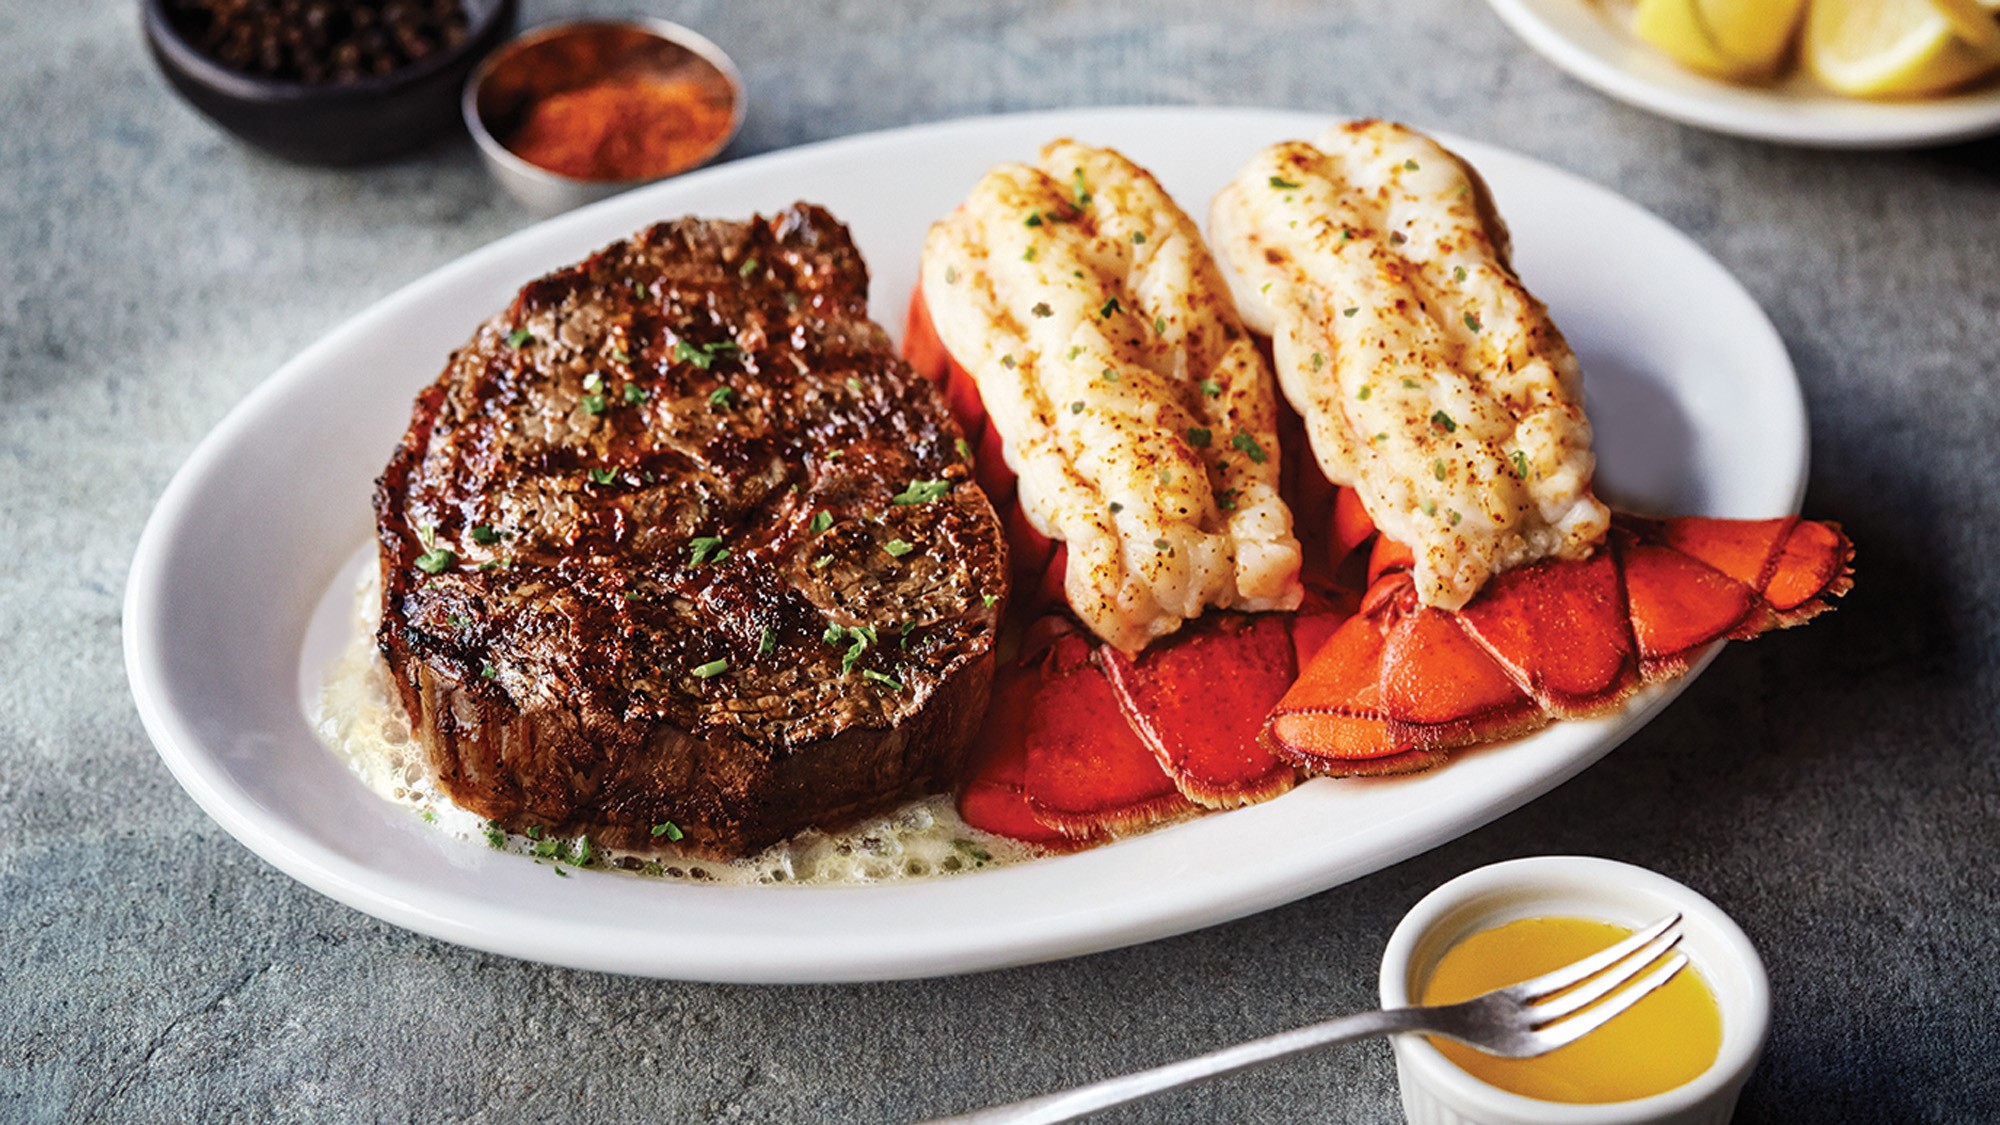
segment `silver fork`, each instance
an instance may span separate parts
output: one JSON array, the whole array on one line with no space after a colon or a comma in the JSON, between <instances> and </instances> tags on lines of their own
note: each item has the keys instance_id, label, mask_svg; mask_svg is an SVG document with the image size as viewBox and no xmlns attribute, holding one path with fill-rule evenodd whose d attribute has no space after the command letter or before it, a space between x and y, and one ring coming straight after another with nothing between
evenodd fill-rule
<instances>
[{"instance_id":1,"label":"silver fork","mask_svg":"<svg viewBox=\"0 0 2000 1125\"><path fill-rule=\"evenodd\" d=\"M1261 1038L1171 1064L1038 1097L931 1121L925 1125L1038 1125L1070 1121L1092 1113L1335 1044L1383 1034L1421 1033L1443 1036L1496 1056L1523 1058L1545 1054L1588 1034L1667 982L1688 963L1685 954L1678 952L1680 914L1676 912L1609 948L1531 980L1450 1005L1415 1006L1356 1014Z\"/></svg>"}]
</instances>

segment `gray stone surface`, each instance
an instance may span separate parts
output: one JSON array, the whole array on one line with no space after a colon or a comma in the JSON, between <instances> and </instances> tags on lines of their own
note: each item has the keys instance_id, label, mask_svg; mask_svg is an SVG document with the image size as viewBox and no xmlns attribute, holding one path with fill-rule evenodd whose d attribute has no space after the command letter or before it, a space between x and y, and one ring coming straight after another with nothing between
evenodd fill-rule
<instances>
[{"instance_id":1,"label":"gray stone surface","mask_svg":"<svg viewBox=\"0 0 2000 1125\"><path fill-rule=\"evenodd\" d=\"M1678 224L1737 273L1775 319L1800 368L1814 423L1811 512L1844 520L1861 546L1860 585L1838 614L1806 631L1731 649L1679 703L1612 757L1533 806L1415 860L1293 905L1181 938L1058 964L953 979L850 987L718 987L614 978L511 962L406 933L318 897L255 858L199 812L158 762L130 705L118 646L122 581L144 518L172 471L224 411L284 360L393 287L532 220L489 186L465 142L365 172L289 168L239 148L173 97L143 56L133 2L0 3L0 649L0 1120L898 1121L1116 1072L1369 1004L1375 960L1397 916L1433 885L1481 863L1526 854L1574 851L1631 860L1687 881L1730 909L1767 952L1778 998L1773 1042L1743 1101L1743 1121L1986 1120L2000 1115L1993 1057L2000 1012L2000 785L1994 749L2000 686L1995 328L2000 327L2000 144L1875 156L1780 149L1691 131L1604 100L1534 58L1480 3L1169 2L700 2L651 7L711 34L743 63L755 108L734 155L888 126L996 111L1091 104L1258 104L1390 115L1519 149L1613 187ZM1380 1121L1397 1117L1389 1051L1378 1043L1311 1058L1110 1119L1129 1121ZM639 5L525 0L527 21Z\"/></svg>"}]
</instances>

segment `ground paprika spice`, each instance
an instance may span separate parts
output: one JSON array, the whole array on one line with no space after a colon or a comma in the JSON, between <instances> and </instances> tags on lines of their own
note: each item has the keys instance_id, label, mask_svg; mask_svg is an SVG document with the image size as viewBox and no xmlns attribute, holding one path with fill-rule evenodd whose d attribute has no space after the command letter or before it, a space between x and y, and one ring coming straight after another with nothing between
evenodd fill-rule
<instances>
[{"instance_id":1,"label":"ground paprika spice","mask_svg":"<svg viewBox=\"0 0 2000 1125\"><path fill-rule=\"evenodd\" d=\"M578 179L619 181L656 178L692 167L711 154L730 132L734 112L728 93L691 79L612 78L547 96L528 108L519 127L503 142L514 154L545 169Z\"/></svg>"}]
</instances>

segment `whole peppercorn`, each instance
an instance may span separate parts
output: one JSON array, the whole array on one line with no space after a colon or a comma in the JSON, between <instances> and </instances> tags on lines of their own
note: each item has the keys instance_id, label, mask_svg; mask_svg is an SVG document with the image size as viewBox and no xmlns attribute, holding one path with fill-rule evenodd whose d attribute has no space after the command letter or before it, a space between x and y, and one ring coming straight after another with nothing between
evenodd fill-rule
<instances>
[{"instance_id":1,"label":"whole peppercorn","mask_svg":"<svg viewBox=\"0 0 2000 1125\"><path fill-rule=\"evenodd\" d=\"M312 84L350 82L391 73L465 39L470 25L461 0L169 0L168 17L173 26L198 49L225 67L255 76Z\"/></svg>"}]
</instances>

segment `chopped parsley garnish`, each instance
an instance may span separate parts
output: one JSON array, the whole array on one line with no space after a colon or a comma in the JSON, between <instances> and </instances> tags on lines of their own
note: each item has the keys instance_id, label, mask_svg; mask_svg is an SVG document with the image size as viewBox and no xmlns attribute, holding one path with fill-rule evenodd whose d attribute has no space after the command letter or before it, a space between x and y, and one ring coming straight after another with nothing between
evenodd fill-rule
<instances>
[{"instance_id":1,"label":"chopped parsley garnish","mask_svg":"<svg viewBox=\"0 0 2000 1125\"><path fill-rule=\"evenodd\" d=\"M1467 279L1467 270L1462 266L1458 266L1454 268L1453 275L1455 281L1462 283Z\"/></svg>"},{"instance_id":2,"label":"chopped parsley garnish","mask_svg":"<svg viewBox=\"0 0 2000 1125\"><path fill-rule=\"evenodd\" d=\"M761 630L758 651L758 655L767 656L775 649L775 635L773 630L767 626Z\"/></svg>"},{"instance_id":3,"label":"chopped parsley garnish","mask_svg":"<svg viewBox=\"0 0 2000 1125\"><path fill-rule=\"evenodd\" d=\"M534 341L534 337L531 331L525 328L518 328L509 334L505 339L510 348L517 350Z\"/></svg>"},{"instance_id":4,"label":"chopped parsley garnish","mask_svg":"<svg viewBox=\"0 0 2000 1125\"><path fill-rule=\"evenodd\" d=\"M601 394L591 394L581 397L580 404L587 413L594 416L602 415L607 408L607 402L605 396Z\"/></svg>"},{"instance_id":5,"label":"chopped parsley garnish","mask_svg":"<svg viewBox=\"0 0 2000 1125\"><path fill-rule=\"evenodd\" d=\"M1372 395L1372 386L1369 384L1362 384L1356 393L1357 400L1367 401Z\"/></svg>"},{"instance_id":6,"label":"chopped parsley garnish","mask_svg":"<svg viewBox=\"0 0 2000 1125\"><path fill-rule=\"evenodd\" d=\"M727 409L733 406L734 389L727 386L719 386L709 393L707 400L710 406Z\"/></svg>"},{"instance_id":7,"label":"chopped parsley garnish","mask_svg":"<svg viewBox=\"0 0 2000 1125\"><path fill-rule=\"evenodd\" d=\"M470 624L470 619L458 614L452 614L448 619L450 624L455 628L462 629Z\"/></svg>"},{"instance_id":8,"label":"chopped parsley garnish","mask_svg":"<svg viewBox=\"0 0 2000 1125\"><path fill-rule=\"evenodd\" d=\"M607 468L593 468L588 471L589 479L595 483L603 485L612 484L617 479L615 471Z\"/></svg>"},{"instance_id":9,"label":"chopped parsley garnish","mask_svg":"<svg viewBox=\"0 0 2000 1125\"><path fill-rule=\"evenodd\" d=\"M1386 442L1389 436L1387 432L1379 432L1370 440L1374 443L1379 443Z\"/></svg>"},{"instance_id":10,"label":"chopped parsley garnish","mask_svg":"<svg viewBox=\"0 0 2000 1125\"><path fill-rule=\"evenodd\" d=\"M706 344L697 344L686 339L681 339L675 344L674 355L675 360L690 363L702 370L710 370L718 357L739 350L738 345L731 341L722 341Z\"/></svg>"},{"instance_id":11,"label":"chopped parsley garnish","mask_svg":"<svg viewBox=\"0 0 2000 1125\"><path fill-rule=\"evenodd\" d=\"M1454 509L1447 511L1448 521L1451 526L1457 526L1461 520L1461 513Z\"/></svg>"},{"instance_id":12,"label":"chopped parsley garnish","mask_svg":"<svg viewBox=\"0 0 2000 1125\"><path fill-rule=\"evenodd\" d=\"M901 681L890 675L870 669L863 669L861 674L865 680L869 681L896 691L903 691L903 686Z\"/></svg>"},{"instance_id":13,"label":"chopped parsley garnish","mask_svg":"<svg viewBox=\"0 0 2000 1125\"><path fill-rule=\"evenodd\" d=\"M1481 331L1481 322L1473 313L1467 312L1463 318L1464 322L1468 329L1476 333Z\"/></svg>"},{"instance_id":14,"label":"chopped parsley garnish","mask_svg":"<svg viewBox=\"0 0 2000 1125\"><path fill-rule=\"evenodd\" d=\"M1454 420L1442 410L1438 410L1431 416L1430 421L1433 426L1443 432L1448 433L1455 432L1457 426Z\"/></svg>"},{"instance_id":15,"label":"chopped parsley garnish","mask_svg":"<svg viewBox=\"0 0 2000 1125\"><path fill-rule=\"evenodd\" d=\"M1000 362L1005 367L1011 369L1016 366L1016 361L1012 355L1003 355Z\"/></svg>"},{"instance_id":16,"label":"chopped parsley garnish","mask_svg":"<svg viewBox=\"0 0 2000 1125\"><path fill-rule=\"evenodd\" d=\"M1166 319L1162 316L1156 316L1154 323L1154 327L1156 335L1164 335L1166 330Z\"/></svg>"},{"instance_id":17,"label":"chopped parsley garnish","mask_svg":"<svg viewBox=\"0 0 2000 1125\"><path fill-rule=\"evenodd\" d=\"M1037 302L1030 310L1032 315L1039 318L1046 318L1052 316L1052 309L1047 302Z\"/></svg>"},{"instance_id":18,"label":"chopped parsley garnish","mask_svg":"<svg viewBox=\"0 0 2000 1125\"><path fill-rule=\"evenodd\" d=\"M970 461L973 455L972 447L966 439L962 437L954 438L954 444L960 459Z\"/></svg>"},{"instance_id":19,"label":"chopped parsley garnish","mask_svg":"<svg viewBox=\"0 0 2000 1125\"><path fill-rule=\"evenodd\" d=\"M635 383L627 383L623 389L623 398L626 404L637 404L644 401L647 397L647 391Z\"/></svg>"},{"instance_id":20,"label":"chopped parsley garnish","mask_svg":"<svg viewBox=\"0 0 2000 1125\"><path fill-rule=\"evenodd\" d=\"M496 822L489 820L483 825L483 832L489 846L497 850L505 848L506 838L505 833Z\"/></svg>"},{"instance_id":21,"label":"chopped parsley garnish","mask_svg":"<svg viewBox=\"0 0 2000 1125\"><path fill-rule=\"evenodd\" d=\"M743 261L738 270L739 278L746 281L760 269L760 263L757 258L752 257Z\"/></svg>"},{"instance_id":22,"label":"chopped parsley garnish","mask_svg":"<svg viewBox=\"0 0 2000 1125\"><path fill-rule=\"evenodd\" d=\"M1510 459L1517 476L1523 481L1527 480L1530 472L1528 460L1524 451L1517 449L1510 454Z\"/></svg>"},{"instance_id":23,"label":"chopped parsley garnish","mask_svg":"<svg viewBox=\"0 0 2000 1125\"><path fill-rule=\"evenodd\" d=\"M1093 198L1086 186L1083 170L1079 167L1073 170L1074 178L1074 195L1075 205L1079 210L1089 205Z\"/></svg>"},{"instance_id":24,"label":"chopped parsley garnish","mask_svg":"<svg viewBox=\"0 0 2000 1125\"><path fill-rule=\"evenodd\" d=\"M1133 244L1138 245L1144 244L1147 239L1144 231L1134 231L1131 236L1131 240Z\"/></svg>"},{"instance_id":25,"label":"chopped parsley garnish","mask_svg":"<svg viewBox=\"0 0 2000 1125\"><path fill-rule=\"evenodd\" d=\"M1268 455L1254 438L1247 434L1239 432L1232 439L1231 444L1234 448L1248 456L1253 463L1262 464L1268 460Z\"/></svg>"},{"instance_id":26,"label":"chopped parsley garnish","mask_svg":"<svg viewBox=\"0 0 2000 1125\"><path fill-rule=\"evenodd\" d=\"M899 558L908 554L914 549L913 545L899 538L893 538L883 545L883 549L893 557Z\"/></svg>"},{"instance_id":27,"label":"chopped parsley garnish","mask_svg":"<svg viewBox=\"0 0 2000 1125\"><path fill-rule=\"evenodd\" d=\"M1311 354L1310 363L1312 370L1317 371L1321 370L1324 366L1325 358L1322 353L1316 351Z\"/></svg>"},{"instance_id":28,"label":"chopped parsley garnish","mask_svg":"<svg viewBox=\"0 0 2000 1125\"><path fill-rule=\"evenodd\" d=\"M1237 507L1235 498L1239 489L1225 489L1217 492L1215 498L1219 509L1223 511L1234 511Z\"/></svg>"},{"instance_id":29,"label":"chopped parsley garnish","mask_svg":"<svg viewBox=\"0 0 2000 1125\"><path fill-rule=\"evenodd\" d=\"M986 607L992 607L998 600L998 595L990 594L982 594L982 605Z\"/></svg>"},{"instance_id":30,"label":"chopped parsley garnish","mask_svg":"<svg viewBox=\"0 0 2000 1125\"><path fill-rule=\"evenodd\" d=\"M1107 318L1123 308L1115 296L1107 299L1099 310L1100 318Z\"/></svg>"},{"instance_id":31,"label":"chopped parsley garnish","mask_svg":"<svg viewBox=\"0 0 2000 1125\"><path fill-rule=\"evenodd\" d=\"M1435 478L1440 481L1446 480L1447 472L1447 468L1445 462L1441 459L1435 459L1433 466L1433 474Z\"/></svg>"},{"instance_id":32,"label":"chopped parsley garnish","mask_svg":"<svg viewBox=\"0 0 2000 1125\"><path fill-rule=\"evenodd\" d=\"M1045 225L1040 210L1031 211L1024 221L1024 225L1030 228L1037 228Z\"/></svg>"},{"instance_id":33,"label":"chopped parsley garnish","mask_svg":"<svg viewBox=\"0 0 2000 1125\"><path fill-rule=\"evenodd\" d=\"M1218 397L1222 390L1220 383L1212 379L1202 379L1199 385L1200 389L1205 396L1212 397Z\"/></svg>"},{"instance_id":34,"label":"chopped parsley garnish","mask_svg":"<svg viewBox=\"0 0 2000 1125\"><path fill-rule=\"evenodd\" d=\"M582 386L588 392L595 393L601 391L604 385L604 378L601 372L591 372L582 379Z\"/></svg>"},{"instance_id":35,"label":"chopped parsley garnish","mask_svg":"<svg viewBox=\"0 0 2000 1125\"><path fill-rule=\"evenodd\" d=\"M1212 438L1211 430L1199 427L1191 427L1186 432L1187 439L1190 445L1196 448L1206 448L1210 446Z\"/></svg>"},{"instance_id":36,"label":"chopped parsley garnish","mask_svg":"<svg viewBox=\"0 0 2000 1125\"><path fill-rule=\"evenodd\" d=\"M689 545L691 553L690 566L697 566L713 561L718 562L727 557L727 551L722 546L723 540L718 536L704 536L691 539Z\"/></svg>"},{"instance_id":37,"label":"chopped parsley garnish","mask_svg":"<svg viewBox=\"0 0 2000 1125\"><path fill-rule=\"evenodd\" d=\"M1079 344L1071 347L1067 358L1072 361L1076 360L1080 355L1083 349Z\"/></svg>"},{"instance_id":38,"label":"chopped parsley garnish","mask_svg":"<svg viewBox=\"0 0 2000 1125\"><path fill-rule=\"evenodd\" d=\"M1081 414L1085 408L1084 403L1079 400L1070 402L1069 407L1071 414Z\"/></svg>"},{"instance_id":39,"label":"chopped parsley garnish","mask_svg":"<svg viewBox=\"0 0 2000 1125\"><path fill-rule=\"evenodd\" d=\"M1351 318L1358 314L1360 308L1356 307L1348 307L1343 310L1343 316Z\"/></svg>"},{"instance_id":40,"label":"chopped parsley garnish","mask_svg":"<svg viewBox=\"0 0 2000 1125\"><path fill-rule=\"evenodd\" d=\"M481 680L491 680L497 677L497 668L490 662L483 662L480 673Z\"/></svg>"},{"instance_id":41,"label":"chopped parsley garnish","mask_svg":"<svg viewBox=\"0 0 2000 1125\"><path fill-rule=\"evenodd\" d=\"M1407 159L1403 165L1404 169L1412 171L1418 170L1419 166L1416 160L1412 159Z\"/></svg>"},{"instance_id":42,"label":"chopped parsley garnish","mask_svg":"<svg viewBox=\"0 0 2000 1125\"><path fill-rule=\"evenodd\" d=\"M1153 545L1157 550L1164 551L1170 549L1170 542L1164 538L1157 538L1153 541Z\"/></svg>"},{"instance_id":43,"label":"chopped parsley garnish","mask_svg":"<svg viewBox=\"0 0 2000 1125\"><path fill-rule=\"evenodd\" d=\"M684 833L673 821L665 821L651 826L650 833L654 838L665 837L670 841L678 842L684 838Z\"/></svg>"},{"instance_id":44,"label":"chopped parsley garnish","mask_svg":"<svg viewBox=\"0 0 2000 1125\"><path fill-rule=\"evenodd\" d=\"M1033 263L1036 260L1038 252L1035 246L1031 245L1022 253L1022 261Z\"/></svg>"},{"instance_id":45,"label":"chopped parsley garnish","mask_svg":"<svg viewBox=\"0 0 2000 1125\"><path fill-rule=\"evenodd\" d=\"M1278 175L1269 176L1269 186L1282 190L1291 190L1301 188L1301 183L1290 181Z\"/></svg>"},{"instance_id":46,"label":"chopped parsley garnish","mask_svg":"<svg viewBox=\"0 0 2000 1125\"><path fill-rule=\"evenodd\" d=\"M852 627L830 624L822 637L828 644L836 646L844 644L848 646L842 660L843 674L851 673L867 649L878 641L878 634L872 626L856 626Z\"/></svg>"},{"instance_id":47,"label":"chopped parsley garnish","mask_svg":"<svg viewBox=\"0 0 2000 1125\"><path fill-rule=\"evenodd\" d=\"M833 561L832 556L820 556L813 561L812 566L816 569L823 569L830 565Z\"/></svg>"},{"instance_id":48,"label":"chopped parsley garnish","mask_svg":"<svg viewBox=\"0 0 2000 1125\"><path fill-rule=\"evenodd\" d=\"M915 480L903 491L892 498L892 503L905 506L921 504L940 499L952 490L954 484L945 480Z\"/></svg>"},{"instance_id":49,"label":"chopped parsley garnish","mask_svg":"<svg viewBox=\"0 0 2000 1125\"><path fill-rule=\"evenodd\" d=\"M478 524L471 528L469 533L471 540L480 545L492 545L500 541L501 536L490 524Z\"/></svg>"},{"instance_id":50,"label":"chopped parsley garnish","mask_svg":"<svg viewBox=\"0 0 2000 1125\"><path fill-rule=\"evenodd\" d=\"M719 675L727 671L729 667L729 661L725 658L704 663L693 668L692 672L696 677L706 679Z\"/></svg>"},{"instance_id":51,"label":"chopped parsley garnish","mask_svg":"<svg viewBox=\"0 0 2000 1125\"><path fill-rule=\"evenodd\" d=\"M819 511L809 521L809 528L812 533L817 534L825 533L832 525L834 519L829 511Z\"/></svg>"},{"instance_id":52,"label":"chopped parsley garnish","mask_svg":"<svg viewBox=\"0 0 2000 1125\"><path fill-rule=\"evenodd\" d=\"M858 377L850 377L846 380L845 384L849 390L857 394L862 393L864 389L862 382Z\"/></svg>"},{"instance_id":53,"label":"chopped parsley garnish","mask_svg":"<svg viewBox=\"0 0 2000 1125\"><path fill-rule=\"evenodd\" d=\"M436 542L435 527L426 525L418 530L419 543L427 549L415 559L415 565L426 573L435 575L450 567L456 563L456 554L450 548L439 546Z\"/></svg>"},{"instance_id":54,"label":"chopped parsley garnish","mask_svg":"<svg viewBox=\"0 0 2000 1125\"><path fill-rule=\"evenodd\" d=\"M1401 379L1402 386L1406 389L1417 389L1422 385L1416 380L1406 376Z\"/></svg>"},{"instance_id":55,"label":"chopped parsley garnish","mask_svg":"<svg viewBox=\"0 0 2000 1125\"><path fill-rule=\"evenodd\" d=\"M1109 367L1105 367L1102 371L1100 376L1104 381L1115 383L1121 381L1120 377L1116 371Z\"/></svg>"}]
</instances>

